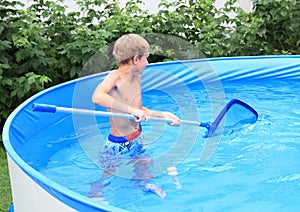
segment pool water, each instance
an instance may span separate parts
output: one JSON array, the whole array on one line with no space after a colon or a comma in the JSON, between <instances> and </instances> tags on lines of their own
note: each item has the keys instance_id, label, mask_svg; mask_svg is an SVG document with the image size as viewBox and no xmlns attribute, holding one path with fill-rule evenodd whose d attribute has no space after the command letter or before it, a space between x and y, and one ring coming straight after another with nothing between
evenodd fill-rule
<instances>
[{"instance_id":1,"label":"pool water","mask_svg":"<svg viewBox=\"0 0 300 212\"><path fill-rule=\"evenodd\" d=\"M298 93L300 86L299 81L264 80L260 81L223 82L224 91L227 100L236 99L242 100L253 107L259 113L259 118L256 124L237 129L227 129L211 158L204 165L199 162L201 152L207 140L201 136L206 129L190 126L172 127L160 122L143 123L145 139L148 144L147 153L154 157L154 163L162 164L163 168L158 165L158 172L154 172L156 177L153 181L166 191L167 197L163 200L152 193L144 192L140 188L134 187L134 181L120 176L111 177L105 180L112 182L103 191L102 196L113 206L132 211L153 211L157 210L170 211L268 211L300 211L300 205L300 151L300 97ZM72 133L61 138L67 143L58 151L54 155L50 155L48 161L43 165L35 161L27 162L47 177L71 190L84 195L89 191L91 182L96 180L101 176L103 171L98 165L90 159L86 148L92 148L105 141L98 139L94 130L87 125L81 129L82 135ZM186 95L178 93L178 90L168 91L168 94L157 91L149 91L143 94L144 105L152 109L172 111L180 117L195 118L199 117L205 121L211 121L210 102L205 90L200 86L191 86L190 89L194 97L192 102L197 104L198 112L192 110L193 105ZM179 175L177 176L181 184L182 189L177 189L173 181L164 170L166 165L176 165ZM175 153L170 151L175 142L188 147L180 152L179 147ZM104 139L108 133L108 127L99 123L100 132ZM33 143L43 136L37 134L28 141ZM83 148L81 144L82 139L88 141L88 147ZM62 123L58 123L55 127L59 127ZM81 137L80 142L77 136ZM47 147L51 149L51 144ZM163 164L163 160L168 162Z\"/></svg>"}]
</instances>

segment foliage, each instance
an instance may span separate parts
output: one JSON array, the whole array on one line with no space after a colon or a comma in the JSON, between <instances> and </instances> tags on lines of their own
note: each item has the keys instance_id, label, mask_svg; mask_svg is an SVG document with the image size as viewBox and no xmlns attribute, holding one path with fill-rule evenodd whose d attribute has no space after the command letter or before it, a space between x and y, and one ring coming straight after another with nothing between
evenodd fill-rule
<instances>
[{"instance_id":1,"label":"foliage","mask_svg":"<svg viewBox=\"0 0 300 212\"><path fill-rule=\"evenodd\" d=\"M0 211L8 211L10 204L11 206L12 200L12 196L10 186L9 174L8 170L8 166L6 157L6 153L4 149L0 143L0 201Z\"/></svg>"},{"instance_id":2,"label":"foliage","mask_svg":"<svg viewBox=\"0 0 300 212\"><path fill-rule=\"evenodd\" d=\"M232 2L229 6L232 11L236 12L237 16L231 23L235 25L233 33L230 34L230 47L228 50L229 56L248 55L286 54L300 54L300 35L299 31L300 23L300 5L297 0L253 0L254 10L248 14L239 8L232 8Z\"/></svg>"},{"instance_id":3,"label":"foliage","mask_svg":"<svg viewBox=\"0 0 300 212\"><path fill-rule=\"evenodd\" d=\"M80 10L76 12L68 12L63 0L34 0L32 5L26 9L21 9L24 5L17 1L1 0L0 5L0 88L1 95L0 120L2 125L9 114L16 106L35 93L50 86L82 76L82 70L95 53L101 52L121 35L127 33L134 33L148 35L152 33L160 33L161 37L152 47L152 54L149 59L152 62L173 59L185 59L203 57L202 53L207 57L272 54L300 54L299 17L299 3L295 0L253 0L254 5L253 12L247 13L235 5L238 0L229 0L221 9L215 8L213 0L179 0L170 2L166 0L161 0L158 13L154 14L140 8L143 0L134 0L127 3L125 8L121 8L117 0L75 0ZM98 61L99 69L91 72L108 70L113 67L104 64L113 64L111 57L102 58L106 59ZM190 43L196 51L190 51L185 43ZM227 15L234 12L234 17ZM179 39L186 41L183 45Z\"/></svg>"}]
</instances>

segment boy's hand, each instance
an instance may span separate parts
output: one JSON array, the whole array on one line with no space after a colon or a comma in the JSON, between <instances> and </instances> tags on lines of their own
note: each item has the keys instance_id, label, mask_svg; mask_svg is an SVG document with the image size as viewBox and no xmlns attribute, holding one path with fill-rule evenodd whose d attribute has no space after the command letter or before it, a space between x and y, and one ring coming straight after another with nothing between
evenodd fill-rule
<instances>
[{"instance_id":1,"label":"boy's hand","mask_svg":"<svg viewBox=\"0 0 300 212\"><path fill-rule=\"evenodd\" d=\"M167 123L171 126L180 126L180 119L176 116L173 114L169 112L163 112L164 117L168 119L172 119L172 120L171 124L170 122Z\"/></svg>"},{"instance_id":2,"label":"boy's hand","mask_svg":"<svg viewBox=\"0 0 300 212\"><path fill-rule=\"evenodd\" d=\"M135 120L136 122L147 121L148 119L148 117L146 113L142 110L137 109L133 108L130 110L130 114L136 117Z\"/></svg>"}]
</instances>

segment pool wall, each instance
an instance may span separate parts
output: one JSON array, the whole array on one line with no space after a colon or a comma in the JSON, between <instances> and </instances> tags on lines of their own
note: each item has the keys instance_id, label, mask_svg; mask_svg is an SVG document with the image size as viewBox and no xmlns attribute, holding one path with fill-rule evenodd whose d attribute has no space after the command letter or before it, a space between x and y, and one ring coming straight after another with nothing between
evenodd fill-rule
<instances>
[{"instance_id":1,"label":"pool wall","mask_svg":"<svg viewBox=\"0 0 300 212\"><path fill-rule=\"evenodd\" d=\"M64 135L72 134L76 133L76 128L70 114L58 113L54 115L52 114L33 112L31 107L33 103L40 103L51 104L64 107L79 107L77 108L104 110L96 106L91 101L91 97L94 89L108 72L85 77L58 85L45 90L31 97L14 110L7 120L3 130L3 140L7 153L13 198L14 210L18 212L31 211L123 211L121 208L117 208L113 206L102 204L70 190L62 185L58 184L42 175L38 170L47 164L47 159L56 152L69 144L64 139ZM300 55L294 56L273 56L239 57L201 59L196 60L171 62L151 64L147 67L143 76L142 86L144 91L155 89L168 89L182 84L213 83L217 81L237 81L250 80L279 79L300 80ZM34 144L34 148L27 142L38 132L44 132L44 138ZM69 121L68 125L68 129L62 129L53 130L57 122L64 121ZM48 131L50 125L53 131Z\"/></svg>"}]
</instances>

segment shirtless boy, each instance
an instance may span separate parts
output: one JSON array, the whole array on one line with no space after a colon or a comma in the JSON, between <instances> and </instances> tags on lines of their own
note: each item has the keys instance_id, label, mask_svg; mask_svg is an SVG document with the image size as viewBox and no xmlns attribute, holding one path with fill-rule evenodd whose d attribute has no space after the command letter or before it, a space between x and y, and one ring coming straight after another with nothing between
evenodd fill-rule
<instances>
[{"instance_id":1,"label":"shirtless boy","mask_svg":"<svg viewBox=\"0 0 300 212\"><path fill-rule=\"evenodd\" d=\"M149 56L150 46L146 40L140 36L135 34L127 34L119 38L116 42L114 46L113 54L118 64L118 69L109 73L102 82L95 90L92 99L94 103L103 107L112 112L120 112L133 115L137 118L133 120L118 118L110 118L110 133L106 142L104 152L112 157L118 155L122 155L129 154L137 166L148 161L148 165L152 163L150 158L141 154L145 151L145 145L143 141L142 130L140 122L145 121L150 117L164 117L173 120L169 125L176 126L180 126L180 120L173 114L169 112L154 111L147 108L142 105L141 86L141 79L144 69L148 63L147 57ZM91 190L86 196L93 197L101 194L101 189L105 186L101 182L106 176L113 174L117 166L112 164L104 166L104 174L98 181L91 185ZM149 177L139 180L144 181L142 186L146 190L154 192L162 198L165 198L166 194L161 188L153 184L148 183ZM136 175L140 176L141 172ZM147 177L149 174L145 174Z\"/></svg>"}]
</instances>

